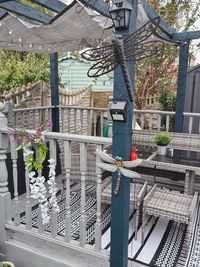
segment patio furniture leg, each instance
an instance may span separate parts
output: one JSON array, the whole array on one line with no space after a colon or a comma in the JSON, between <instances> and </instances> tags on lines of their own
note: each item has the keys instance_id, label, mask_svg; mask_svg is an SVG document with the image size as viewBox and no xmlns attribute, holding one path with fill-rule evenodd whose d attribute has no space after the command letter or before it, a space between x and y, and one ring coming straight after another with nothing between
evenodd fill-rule
<instances>
[{"instance_id":1,"label":"patio furniture leg","mask_svg":"<svg viewBox=\"0 0 200 267\"><path fill-rule=\"evenodd\" d=\"M156 217L154 216L153 215L152 221L152 225L155 225L156 221Z\"/></svg>"},{"instance_id":2,"label":"patio furniture leg","mask_svg":"<svg viewBox=\"0 0 200 267\"><path fill-rule=\"evenodd\" d=\"M141 244L145 243L144 242L145 228L145 226L147 222L146 216L147 217L144 212L143 210L142 221L142 227L141 240Z\"/></svg>"},{"instance_id":3,"label":"patio furniture leg","mask_svg":"<svg viewBox=\"0 0 200 267\"><path fill-rule=\"evenodd\" d=\"M137 207L136 215L135 226L135 238L133 239L137 240L137 234L139 221L140 213L140 206L138 202Z\"/></svg>"},{"instance_id":4,"label":"patio furniture leg","mask_svg":"<svg viewBox=\"0 0 200 267\"><path fill-rule=\"evenodd\" d=\"M185 240L185 256L187 257L188 252L189 248L190 238L190 229L189 225L186 225L186 229Z\"/></svg>"}]
</instances>

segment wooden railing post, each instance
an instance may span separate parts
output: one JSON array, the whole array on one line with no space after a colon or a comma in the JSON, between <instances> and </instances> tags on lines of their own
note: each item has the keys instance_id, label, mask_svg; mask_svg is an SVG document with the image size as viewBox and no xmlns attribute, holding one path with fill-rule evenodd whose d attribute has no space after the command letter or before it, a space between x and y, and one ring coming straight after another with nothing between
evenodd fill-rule
<instances>
[{"instance_id":1,"label":"wooden railing post","mask_svg":"<svg viewBox=\"0 0 200 267\"><path fill-rule=\"evenodd\" d=\"M1 212L0 219L0 259L5 257L6 253L5 243L6 239L5 223L11 218L11 198L10 193L8 190L8 174L5 159L6 161L6 151L8 147L8 136L5 134L0 133L0 171L1 169L0 176L0 214ZM0 105L0 128L6 128L8 125L8 121L4 113L5 104L4 106L1 102Z\"/></svg>"}]
</instances>

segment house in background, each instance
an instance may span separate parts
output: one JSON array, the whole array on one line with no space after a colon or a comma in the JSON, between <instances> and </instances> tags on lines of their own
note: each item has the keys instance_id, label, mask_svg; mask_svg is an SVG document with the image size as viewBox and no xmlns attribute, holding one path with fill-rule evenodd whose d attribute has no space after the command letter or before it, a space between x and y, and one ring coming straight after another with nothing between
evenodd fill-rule
<instances>
[{"instance_id":1,"label":"house in background","mask_svg":"<svg viewBox=\"0 0 200 267\"><path fill-rule=\"evenodd\" d=\"M109 96L112 95L113 89L113 73L109 73L101 76L97 78L91 78L87 76L87 72L92 65L92 63L81 58L81 56L77 57L69 52L67 55L59 59L59 71L61 79L60 82L64 85L64 89L75 90L87 85L92 85L91 101L91 105L95 107L107 107L108 101Z\"/></svg>"}]
</instances>

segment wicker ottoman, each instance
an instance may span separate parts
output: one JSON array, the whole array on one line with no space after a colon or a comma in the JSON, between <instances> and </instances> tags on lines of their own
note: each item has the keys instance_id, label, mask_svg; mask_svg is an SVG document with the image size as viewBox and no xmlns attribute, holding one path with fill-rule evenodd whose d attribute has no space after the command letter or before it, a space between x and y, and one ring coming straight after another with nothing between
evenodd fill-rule
<instances>
[{"instance_id":1,"label":"wicker ottoman","mask_svg":"<svg viewBox=\"0 0 200 267\"><path fill-rule=\"evenodd\" d=\"M188 248L193 228L198 197L197 191L193 196L189 195L183 194L177 191L171 191L157 187L156 184L149 192L144 199L143 203L142 234L142 244L144 241L144 234L145 226L148 220L149 216L161 217L166 219L173 220L179 223L183 223L187 225L186 238L186 246ZM187 248L186 250L187 253Z\"/></svg>"}]
</instances>

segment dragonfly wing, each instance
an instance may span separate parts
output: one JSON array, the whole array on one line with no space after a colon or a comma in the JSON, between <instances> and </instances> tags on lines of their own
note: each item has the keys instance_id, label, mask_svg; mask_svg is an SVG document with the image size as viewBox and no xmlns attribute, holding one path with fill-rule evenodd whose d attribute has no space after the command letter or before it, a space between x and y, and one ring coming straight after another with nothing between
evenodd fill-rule
<instances>
[{"instance_id":1,"label":"dragonfly wing","mask_svg":"<svg viewBox=\"0 0 200 267\"><path fill-rule=\"evenodd\" d=\"M106 153L103 151L98 149L96 150L96 154L99 158L100 156L100 159L108 163L110 163L114 164L115 163L115 159L114 159Z\"/></svg>"},{"instance_id":2,"label":"dragonfly wing","mask_svg":"<svg viewBox=\"0 0 200 267\"><path fill-rule=\"evenodd\" d=\"M117 166L111 164L103 163L98 162L96 165L102 169L112 172L115 172L117 170Z\"/></svg>"},{"instance_id":3,"label":"dragonfly wing","mask_svg":"<svg viewBox=\"0 0 200 267\"><path fill-rule=\"evenodd\" d=\"M156 33L156 29L157 29L161 18L157 17L152 20L148 22L140 28L135 32L126 36L124 39L124 50L126 59L135 59L135 55L137 54L139 49L141 49L142 46L143 48L143 44L149 40L152 42L155 40L151 41L151 35L152 37L153 33Z\"/></svg>"},{"instance_id":4,"label":"dragonfly wing","mask_svg":"<svg viewBox=\"0 0 200 267\"><path fill-rule=\"evenodd\" d=\"M140 28L138 30L131 34L126 35L124 39L124 45L126 48L127 44L129 46L135 46L135 44L143 42L149 38L156 30L158 27L160 22L160 18L158 17L156 17L145 24Z\"/></svg>"},{"instance_id":5,"label":"dragonfly wing","mask_svg":"<svg viewBox=\"0 0 200 267\"><path fill-rule=\"evenodd\" d=\"M114 54L114 48L112 44L111 45L95 48L85 50L82 54L81 54L84 59L94 62L94 65L89 69L88 73L87 73L89 77L98 77L104 74L108 73L114 69L117 65L118 64L117 59Z\"/></svg>"},{"instance_id":6,"label":"dragonfly wing","mask_svg":"<svg viewBox=\"0 0 200 267\"><path fill-rule=\"evenodd\" d=\"M127 177L132 178L140 178L141 177L140 174L139 174L136 172L123 168L119 167L121 168L119 168L122 174Z\"/></svg>"},{"instance_id":7,"label":"dragonfly wing","mask_svg":"<svg viewBox=\"0 0 200 267\"><path fill-rule=\"evenodd\" d=\"M142 163L142 159L135 159L137 160L127 161L123 161L123 166L127 168L131 168L136 167Z\"/></svg>"},{"instance_id":8,"label":"dragonfly wing","mask_svg":"<svg viewBox=\"0 0 200 267\"><path fill-rule=\"evenodd\" d=\"M111 72L113 70L114 70L118 63L113 61L112 59L107 59L105 60L103 59L99 61L92 66L88 71L87 75L90 77L98 77L104 74Z\"/></svg>"},{"instance_id":9,"label":"dragonfly wing","mask_svg":"<svg viewBox=\"0 0 200 267\"><path fill-rule=\"evenodd\" d=\"M88 49L81 53L81 56L85 59L91 61L98 61L103 59L107 59L106 58L114 53L113 47L112 43L111 45L105 46L94 48Z\"/></svg>"},{"instance_id":10,"label":"dragonfly wing","mask_svg":"<svg viewBox=\"0 0 200 267\"><path fill-rule=\"evenodd\" d=\"M135 60L140 60L154 55L159 56L159 55L163 55L165 47L165 43L163 41L159 41L159 40L157 41L152 41L146 42L138 46L135 51L135 55L134 56Z\"/></svg>"}]
</instances>

